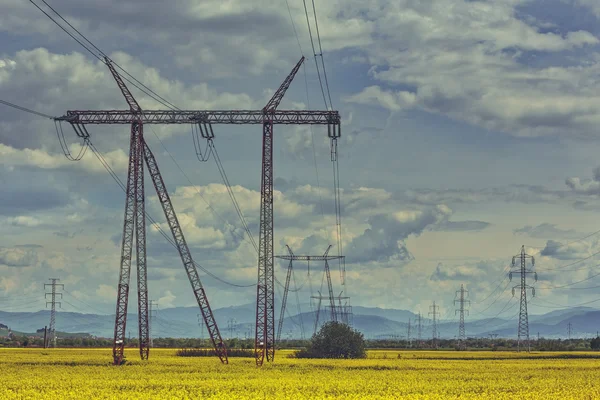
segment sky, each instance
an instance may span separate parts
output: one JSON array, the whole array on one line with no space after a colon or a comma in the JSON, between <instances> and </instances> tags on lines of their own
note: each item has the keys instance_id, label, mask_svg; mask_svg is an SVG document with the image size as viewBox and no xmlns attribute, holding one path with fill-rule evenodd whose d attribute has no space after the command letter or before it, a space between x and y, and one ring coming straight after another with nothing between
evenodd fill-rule
<instances>
[{"instance_id":1,"label":"sky","mask_svg":"<svg viewBox=\"0 0 600 400\"><path fill-rule=\"evenodd\" d=\"M353 305L405 309L426 314L434 300L440 307L442 318L453 319L455 294L462 283L469 291L471 318L514 317L519 309L508 275L512 259L522 248L534 257L538 280L528 309L535 314L570 306L600 304L598 271L600 168L597 126L600 122L600 5L596 0L370 0L314 1L333 107L343 118L339 150L343 252L346 257L346 286L342 289L338 264L331 264L334 292L345 291ZM307 57L279 108L325 110L302 0L102 1L47 0L67 20L133 76L182 109L261 109L302 55ZM90 150L79 162L65 159L54 122L2 106L0 110L0 310L33 311L44 308L43 284L56 277L66 286L64 310L114 313L125 195ZM28 1L0 0L0 98L57 117L69 110L127 109L127 104L107 69ZM195 261L229 284L253 285L257 274L257 255L244 231L213 159L201 163L194 150L190 126L146 126L144 137L156 156ZM274 137L275 214L275 254L286 254L286 244L297 254L322 254L330 244L337 255L332 166L325 127L276 126ZM254 237L258 238L260 192L261 132L259 126L214 126L216 146L233 190ZM150 297L163 308L196 304L177 251L149 224L148 229L148 273ZM92 141L122 180L127 178L128 126L89 126ZM212 308L255 302L255 287L235 287L200 273ZM323 266L311 262L309 278L306 264L294 264L296 278L302 301L321 288ZM146 176L147 210L163 229L167 229L158 198ZM132 86L132 91L144 110L165 108ZM82 146L69 124L61 125L74 155ZM286 264L276 263L276 278L283 283ZM313 16L309 3L309 18L318 52ZM40 0L34 2L50 13Z\"/></svg>"}]
</instances>

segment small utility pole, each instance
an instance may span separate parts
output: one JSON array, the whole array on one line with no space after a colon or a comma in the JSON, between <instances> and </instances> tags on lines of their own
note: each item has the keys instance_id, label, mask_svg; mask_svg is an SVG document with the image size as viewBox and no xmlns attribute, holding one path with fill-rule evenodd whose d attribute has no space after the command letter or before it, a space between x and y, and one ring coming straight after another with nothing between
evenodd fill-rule
<instances>
[{"instance_id":1,"label":"small utility pole","mask_svg":"<svg viewBox=\"0 0 600 400\"><path fill-rule=\"evenodd\" d=\"M158 302L155 300L150 300L149 303L149 322L148 326L149 330L149 339L150 347L153 347L153 326L154 318L156 318L156 314L158 310Z\"/></svg>"},{"instance_id":2,"label":"small utility pole","mask_svg":"<svg viewBox=\"0 0 600 400\"><path fill-rule=\"evenodd\" d=\"M527 290L531 289L533 297L535 294L535 288L526 283L526 278L527 274L534 274L535 281L537 281L537 273L532 270L527 268L527 259L531 259L532 268L535 264L535 258L525 253L524 245L522 246L520 254L512 257L512 267L516 267L516 259L520 259L520 267L510 271L509 276L510 280L512 280L512 274L517 272L520 276L520 284L513 287L513 297L515 294L515 289L520 289L520 308L518 330L518 351L520 351L521 346L523 343L528 353L530 351L528 317L527 304Z\"/></svg>"},{"instance_id":3,"label":"small utility pole","mask_svg":"<svg viewBox=\"0 0 600 400\"><path fill-rule=\"evenodd\" d=\"M437 321L436 319L439 314L438 310L439 308L434 301L432 306L430 306L430 310L429 315L433 315L432 335L432 347L436 349L437 349L437 341L438 337L437 326Z\"/></svg>"},{"instance_id":4,"label":"small utility pole","mask_svg":"<svg viewBox=\"0 0 600 400\"><path fill-rule=\"evenodd\" d=\"M57 293L56 288L60 286L60 289L64 289L64 285L55 283L61 279L55 278L50 278L51 284L45 284L44 287L51 286L51 293L45 292L45 299L49 294L51 297L51 301L46 303L46 308L50 303L51 307L50 326L49 328L50 332L50 338L52 341L52 347L56 347L56 334L55 327L56 307L57 303L60 309L61 307L61 302L56 302L56 297L59 296L62 300L62 293Z\"/></svg>"},{"instance_id":5,"label":"small utility pole","mask_svg":"<svg viewBox=\"0 0 600 400\"><path fill-rule=\"evenodd\" d=\"M459 303L459 309L454 311L459 313L459 334L458 338L459 342L459 350L466 350L466 343L465 324L464 319L465 311L468 315L469 311L465 309L465 304L469 305L470 301L465 299L468 295L468 291L464 289L464 285L462 283L460 290L456 292L458 299L454 299L454 303Z\"/></svg>"}]
</instances>

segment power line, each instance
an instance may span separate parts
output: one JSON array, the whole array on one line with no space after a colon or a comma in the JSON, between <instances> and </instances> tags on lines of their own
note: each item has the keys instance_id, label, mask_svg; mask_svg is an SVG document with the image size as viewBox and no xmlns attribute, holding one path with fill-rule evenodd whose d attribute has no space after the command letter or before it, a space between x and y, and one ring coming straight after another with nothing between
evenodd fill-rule
<instances>
[{"instance_id":1,"label":"power line","mask_svg":"<svg viewBox=\"0 0 600 400\"><path fill-rule=\"evenodd\" d=\"M304 55L302 48L297 30L293 19L290 7L289 2L288 0L285 0L290 19L292 25L293 31L297 40L297 42L301 55Z\"/></svg>"},{"instance_id":2,"label":"power line","mask_svg":"<svg viewBox=\"0 0 600 400\"><path fill-rule=\"evenodd\" d=\"M7 101L3 100L0 99L0 103L18 110L22 111L48 119L55 119L55 117L24 107Z\"/></svg>"},{"instance_id":3,"label":"power line","mask_svg":"<svg viewBox=\"0 0 600 400\"><path fill-rule=\"evenodd\" d=\"M539 289L560 289L572 286L592 279L598 276L600 276L600 272L598 273L593 275L585 279L567 284L558 286L539 287ZM580 290L585 288L570 288L570 290Z\"/></svg>"},{"instance_id":4,"label":"power line","mask_svg":"<svg viewBox=\"0 0 600 400\"><path fill-rule=\"evenodd\" d=\"M319 31L317 15L315 6L315 2L316 1L312 0L313 13L314 17L316 31L319 48L319 57L320 55L323 70L324 78L326 86L329 102L332 110L333 106L327 77L323 54L320 35Z\"/></svg>"},{"instance_id":5,"label":"power line","mask_svg":"<svg viewBox=\"0 0 600 400\"><path fill-rule=\"evenodd\" d=\"M584 269L593 268L598 266L600 265L597 265L593 267L585 267L574 269L569 270L564 268L574 265L592 258L600 254L600 250L584 258L579 259L571 263L555 268L540 268L537 270L552 271L558 270L563 271L574 271Z\"/></svg>"},{"instance_id":6,"label":"power line","mask_svg":"<svg viewBox=\"0 0 600 400\"><path fill-rule=\"evenodd\" d=\"M318 62L316 57L317 57L312 34L312 30L310 24L308 12L308 9L306 5L306 0L303 0L303 2L309 34L315 62L317 73L322 94L323 98L326 108L329 108L326 98L319 67Z\"/></svg>"},{"instance_id":7,"label":"power line","mask_svg":"<svg viewBox=\"0 0 600 400\"><path fill-rule=\"evenodd\" d=\"M105 312L98 309L77 297L73 294L65 289L63 289L63 292L67 294L76 300L85 305L91 309L95 311L99 312L103 315L107 315Z\"/></svg>"},{"instance_id":8,"label":"power line","mask_svg":"<svg viewBox=\"0 0 600 400\"><path fill-rule=\"evenodd\" d=\"M161 146L187 181L195 190L199 196L204 202L213 215L219 218L224 222L226 226L230 227L230 231L232 235L236 236L235 227L219 214L205 198L202 194L197 186L193 184L191 180L172 154L167 148L154 129L150 126L151 130ZM240 217L247 233L248 233L250 242L258 253L258 248L242 214L241 215L241 209L238 214ZM217 158L216 149L213 144L211 148ZM224 169L221 164L219 171L222 169L222 178L225 173ZM241 240L247 240L242 236L238 236ZM236 206L235 199L234 201L234 207Z\"/></svg>"},{"instance_id":9,"label":"power line","mask_svg":"<svg viewBox=\"0 0 600 400\"><path fill-rule=\"evenodd\" d=\"M41 1L48 7L63 21L100 54L98 55L91 50L66 29L58 22L31 0L29 1L33 4L49 18L66 33L89 52L91 54L105 64L105 61L102 57L110 58L100 49L70 23L56 10L44 0ZM144 88L147 90L141 88L126 77L124 79L155 100L169 108L174 109L178 109L178 108L138 80L118 64L111 60L110 60L115 66L121 70L128 76Z\"/></svg>"},{"instance_id":10,"label":"power line","mask_svg":"<svg viewBox=\"0 0 600 400\"><path fill-rule=\"evenodd\" d=\"M213 141L211 139L210 143L214 154L214 158L218 168L223 181L226 187L235 209L250 240L257 253L258 253L258 247L249 228L249 227L237 200L234 193L226 173L223 166L216 148Z\"/></svg>"},{"instance_id":11,"label":"power line","mask_svg":"<svg viewBox=\"0 0 600 400\"><path fill-rule=\"evenodd\" d=\"M106 161L102 155L88 138L89 143L93 153L94 153L103 166L123 191L126 191L125 186L118 176ZM230 286L242 288L257 286L255 284L242 285L229 282L217 276L196 262L194 260L194 264L208 275L221 282ZM176 244L166 233L147 211L145 213L147 219L154 227L173 247L177 248Z\"/></svg>"},{"instance_id":12,"label":"power line","mask_svg":"<svg viewBox=\"0 0 600 400\"><path fill-rule=\"evenodd\" d=\"M510 285L510 281L507 281L507 283L503 289L499 294L493 301L491 304L490 304L484 309L473 314L474 315L483 315L485 316L484 312L491 308L500 298L505 292L509 285Z\"/></svg>"},{"instance_id":13,"label":"power line","mask_svg":"<svg viewBox=\"0 0 600 400\"><path fill-rule=\"evenodd\" d=\"M501 280L497 280L493 283L498 282L498 284L495 289L488 294L483 300L479 301L473 301L474 304L479 304L483 303L493 295L494 293L508 277L506 273L510 268L510 266L505 266L504 270L502 271Z\"/></svg>"},{"instance_id":14,"label":"power line","mask_svg":"<svg viewBox=\"0 0 600 400\"><path fill-rule=\"evenodd\" d=\"M551 307L538 304L535 304L535 306L539 307L557 309L565 309L576 308L585 305L591 304L600 301L600 299L597 299L582 303L571 305L563 305L555 303L549 301L538 297L536 301L543 301L547 303L558 307Z\"/></svg>"}]
</instances>

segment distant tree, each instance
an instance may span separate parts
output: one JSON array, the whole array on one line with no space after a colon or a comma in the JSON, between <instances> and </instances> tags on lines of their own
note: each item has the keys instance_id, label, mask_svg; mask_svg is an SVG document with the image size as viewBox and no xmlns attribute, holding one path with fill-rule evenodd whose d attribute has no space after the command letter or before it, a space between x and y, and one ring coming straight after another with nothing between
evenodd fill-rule
<instances>
[{"instance_id":1,"label":"distant tree","mask_svg":"<svg viewBox=\"0 0 600 400\"><path fill-rule=\"evenodd\" d=\"M365 342L363 334L351 328L345 324L337 322L328 322L322 326L318 333L313 336L307 348L296 353L296 357L301 358L366 358Z\"/></svg>"}]
</instances>

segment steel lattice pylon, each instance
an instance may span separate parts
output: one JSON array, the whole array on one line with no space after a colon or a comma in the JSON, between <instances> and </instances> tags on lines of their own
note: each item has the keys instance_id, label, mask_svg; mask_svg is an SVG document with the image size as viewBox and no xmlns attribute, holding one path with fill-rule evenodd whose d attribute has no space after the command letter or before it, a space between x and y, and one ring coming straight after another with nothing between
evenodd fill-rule
<instances>
[{"instance_id":1,"label":"steel lattice pylon","mask_svg":"<svg viewBox=\"0 0 600 400\"><path fill-rule=\"evenodd\" d=\"M439 314L438 309L439 311L439 306L437 306L435 300L430 308L429 316L430 315L432 315L432 348L438 349L437 348L438 333L437 328L437 317Z\"/></svg>"},{"instance_id":2,"label":"steel lattice pylon","mask_svg":"<svg viewBox=\"0 0 600 400\"><path fill-rule=\"evenodd\" d=\"M465 309L465 305L469 305L471 301L466 299L466 296L468 296L468 291L464 289L464 285L461 283L461 288L455 293L459 298L454 300L454 304L459 303L459 310L455 310L455 315L457 311L459 314L459 332L458 337L460 350L466 350L466 344L465 321L465 312L468 316L469 311Z\"/></svg>"},{"instance_id":3,"label":"steel lattice pylon","mask_svg":"<svg viewBox=\"0 0 600 400\"><path fill-rule=\"evenodd\" d=\"M303 255L295 255L289 246L286 245L289 255L276 256L276 258L289 261L283 297L279 323L277 334L277 342L279 341L282 329L287 300L289 289L290 279L293 267L292 264L293 261L325 261L325 272L328 283L329 297L320 296L312 296L312 298L318 299L318 306L316 312L314 328L315 333L318 326L321 301L324 299L330 301L331 313L331 321L338 321L337 315L341 313L341 312L336 311L335 298L333 292L328 260L345 260L345 256L329 256L328 254L332 246L330 244L329 246L324 254L319 256ZM338 300L347 299L347 297L338 296ZM343 322L347 324L344 320Z\"/></svg>"},{"instance_id":4,"label":"steel lattice pylon","mask_svg":"<svg viewBox=\"0 0 600 400\"><path fill-rule=\"evenodd\" d=\"M338 111L326 110L276 110L304 60L303 56L264 108L260 110L142 110L107 57L105 61L129 105L130 110L69 110L64 116L54 119L59 122L65 121L71 124L77 136L85 140L89 138L86 124L131 124L130 153L120 273L118 289L115 325L115 363L122 361L129 287L134 224L138 213L136 199L136 177L143 179L143 167L136 164L139 148L144 148L149 151L143 139L142 128L144 124L197 124L204 139L212 140L212 124L262 124L263 128L260 225L257 292L255 351L257 365L262 365L266 355L268 362L274 359L275 326L274 309L273 232L273 125L327 125L332 151L332 157L336 156L337 140L341 135L341 119ZM226 353L197 273L195 265L191 259L182 236L178 238L181 229L171 227L173 234L207 326L216 349L222 360L226 361ZM168 221L173 220L174 212L168 200L162 206ZM147 304L147 293L145 298L137 300ZM144 155L147 165L149 159ZM154 181L155 187L160 182Z\"/></svg>"},{"instance_id":5,"label":"steel lattice pylon","mask_svg":"<svg viewBox=\"0 0 600 400\"><path fill-rule=\"evenodd\" d=\"M518 352L523 345L528 353L530 350L530 344L528 318L527 301L527 290L532 289L532 295L535 296L535 288L526 283L526 276L529 274L534 274L535 281L537 281L537 273L527 268L527 259L530 259L533 267L535 264L535 258L525 253L524 245L522 246L520 254L512 257L512 266L515 267L517 257L520 261L520 268L509 272L509 277L512 281L512 274L517 272L520 276L520 285L513 287L513 297L517 288L520 290L520 307L518 327Z\"/></svg>"},{"instance_id":6,"label":"steel lattice pylon","mask_svg":"<svg viewBox=\"0 0 600 400\"><path fill-rule=\"evenodd\" d=\"M141 358L146 360L149 356L150 341L149 306L147 280L146 251L144 165L146 163L156 191L200 308L207 324L216 353L223 363L227 363L227 353L202 286L195 266L153 154L145 142L143 135L142 111L135 99L128 89L108 58L104 59L129 105L134 118L131 122L130 148L124 224L115 323L115 333L113 349L113 361L115 365L123 364L124 354L128 299L130 284L131 264L134 230L136 239L137 284L138 294L139 349Z\"/></svg>"},{"instance_id":7,"label":"steel lattice pylon","mask_svg":"<svg viewBox=\"0 0 600 400\"><path fill-rule=\"evenodd\" d=\"M59 296L62 298L62 293L57 293L56 291L57 285L64 289L64 285L55 283L61 279L55 278L50 278L51 284L45 284L44 287L49 286L51 287L51 293L45 293L45 298L49 295L51 296L51 302L46 302L46 306L51 305L50 326L49 324L50 337L45 340L52 340L52 347L56 347L56 332L55 328L56 314L56 305L61 306L61 302L56 302L56 297ZM47 347L47 343L44 343L44 346Z\"/></svg>"}]
</instances>

